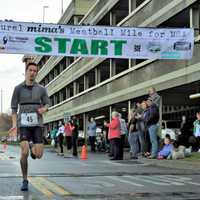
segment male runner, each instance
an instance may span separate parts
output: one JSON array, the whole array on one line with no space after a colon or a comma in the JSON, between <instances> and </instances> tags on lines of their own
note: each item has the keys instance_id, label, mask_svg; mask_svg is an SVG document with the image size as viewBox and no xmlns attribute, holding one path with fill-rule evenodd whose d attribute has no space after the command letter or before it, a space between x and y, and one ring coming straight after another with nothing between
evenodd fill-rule
<instances>
[{"instance_id":1,"label":"male runner","mask_svg":"<svg viewBox=\"0 0 200 200\"><path fill-rule=\"evenodd\" d=\"M28 181L27 177L28 171L28 165L29 145L30 149L31 157L34 159L38 158L39 159L43 156L43 122L42 114L46 112L48 109L49 104L49 100L46 89L35 81L36 76L38 72L38 66L34 63L27 63L25 71L25 81L15 87L12 98L11 102L12 114L12 125L11 132L16 135L18 131L20 135L21 147L21 156L20 161L23 179L21 191L28 191ZM30 146L29 142L33 144Z\"/></svg>"}]
</instances>

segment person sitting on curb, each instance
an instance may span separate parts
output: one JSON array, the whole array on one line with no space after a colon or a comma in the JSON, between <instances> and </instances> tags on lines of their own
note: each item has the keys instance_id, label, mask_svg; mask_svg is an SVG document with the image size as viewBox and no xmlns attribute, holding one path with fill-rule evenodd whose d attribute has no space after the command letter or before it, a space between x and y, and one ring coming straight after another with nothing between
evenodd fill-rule
<instances>
[{"instance_id":1,"label":"person sitting on curb","mask_svg":"<svg viewBox=\"0 0 200 200\"><path fill-rule=\"evenodd\" d=\"M173 146L172 153L171 151L171 156L170 157L174 160L181 159L185 158L185 148L186 150L185 146L181 145L178 145L178 142L174 141Z\"/></svg>"},{"instance_id":2,"label":"person sitting on curb","mask_svg":"<svg viewBox=\"0 0 200 200\"><path fill-rule=\"evenodd\" d=\"M173 144L171 143L171 139L169 134L166 134L164 141L164 145L162 149L160 150L158 154L157 159L164 159L168 158L169 154L170 155L173 148Z\"/></svg>"}]
</instances>

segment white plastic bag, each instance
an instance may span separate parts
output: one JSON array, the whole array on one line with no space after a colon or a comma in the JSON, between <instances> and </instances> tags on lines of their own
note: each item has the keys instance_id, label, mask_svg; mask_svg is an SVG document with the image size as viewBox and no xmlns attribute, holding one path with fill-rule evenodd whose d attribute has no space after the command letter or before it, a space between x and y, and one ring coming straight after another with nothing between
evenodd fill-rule
<instances>
[{"instance_id":1,"label":"white plastic bag","mask_svg":"<svg viewBox=\"0 0 200 200\"><path fill-rule=\"evenodd\" d=\"M55 144L55 140L53 138L51 141L51 146L54 146Z\"/></svg>"}]
</instances>

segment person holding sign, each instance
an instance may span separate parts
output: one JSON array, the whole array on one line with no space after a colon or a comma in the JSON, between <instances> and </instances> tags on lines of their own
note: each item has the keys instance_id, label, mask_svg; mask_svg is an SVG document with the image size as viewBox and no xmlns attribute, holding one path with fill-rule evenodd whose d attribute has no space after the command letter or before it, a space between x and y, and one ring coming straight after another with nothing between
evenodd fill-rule
<instances>
[{"instance_id":1,"label":"person holding sign","mask_svg":"<svg viewBox=\"0 0 200 200\"><path fill-rule=\"evenodd\" d=\"M27 177L28 171L28 164L29 146L32 159L40 159L43 154L43 121L42 114L46 112L48 109L50 101L45 88L36 82L35 81L38 71L38 66L34 63L27 63L25 71L25 81L15 87L12 98L11 102L12 116L12 127L10 131L13 135L16 135L18 130L20 135L21 147L21 156L20 161L23 178L23 182L22 184L21 191L28 191L28 181Z\"/></svg>"}]
</instances>

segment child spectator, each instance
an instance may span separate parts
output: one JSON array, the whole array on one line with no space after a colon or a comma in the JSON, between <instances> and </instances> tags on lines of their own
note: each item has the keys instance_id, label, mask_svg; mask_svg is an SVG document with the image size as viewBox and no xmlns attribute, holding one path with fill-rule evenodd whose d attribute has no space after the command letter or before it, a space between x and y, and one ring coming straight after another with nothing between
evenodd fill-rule
<instances>
[{"instance_id":1,"label":"child spectator","mask_svg":"<svg viewBox=\"0 0 200 200\"><path fill-rule=\"evenodd\" d=\"M170 155L173 148L173 145L171 143L171 139L169 134L166 134L164 141L164 145L162 149L159 151L158 156L157 158L160 159L165 159Z\"/></svg>"}]
</instances>

